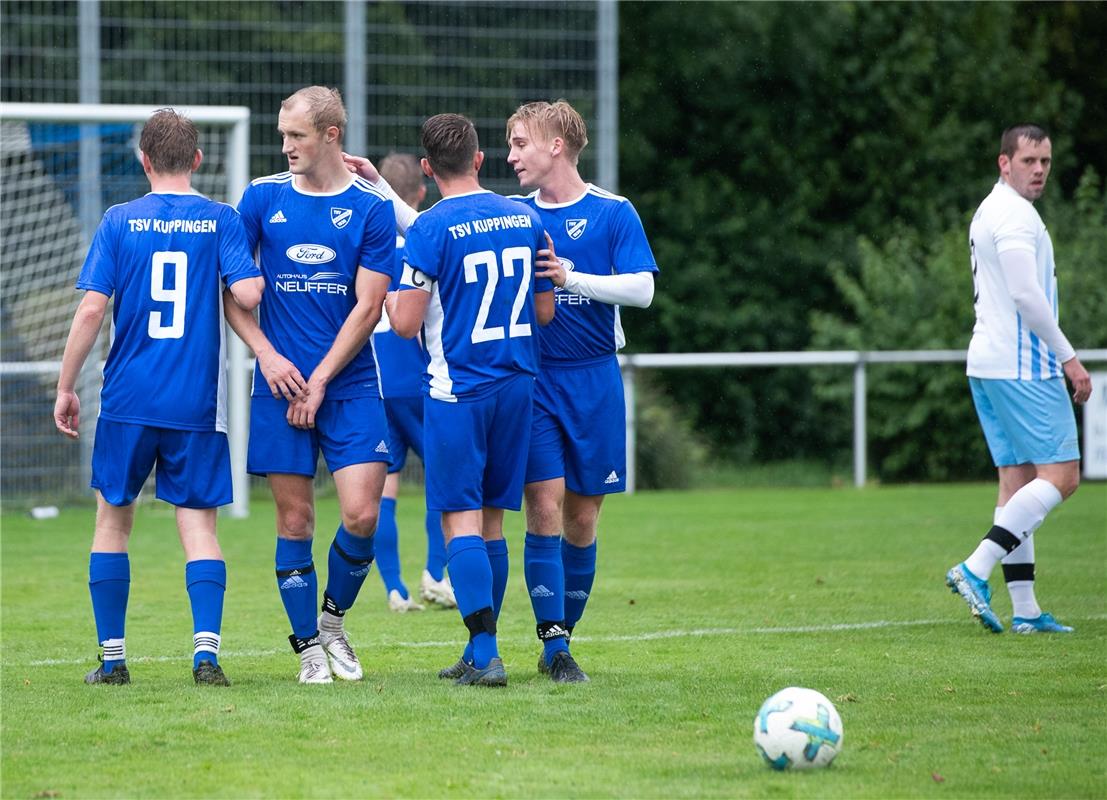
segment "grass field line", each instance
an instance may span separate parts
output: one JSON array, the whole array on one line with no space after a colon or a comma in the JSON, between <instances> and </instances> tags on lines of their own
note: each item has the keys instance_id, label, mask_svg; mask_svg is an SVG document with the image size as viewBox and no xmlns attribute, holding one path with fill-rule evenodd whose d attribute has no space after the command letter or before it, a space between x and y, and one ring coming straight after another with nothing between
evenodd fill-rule
<instances>
[{"instance_id":1,"label":"grass field line","mask_svg":"<svg viewBox=\"0 0 1107 800\"><path fill-rule=\"evenodd\" d=\"M965 624L963 616L939 619L903 620L884 620L864 622L817 625L742 628L726 627L645 632L634 634L574 637L575 642L629 642L719 636L765 635L847 632L888 628L916 627L951 624ZM433 648L458 648L464 644L460 640L442 641L396 641L384 639L373 643L374 647L395 647L416 649ZM89 659L87 655L79 658L39 659L27 662L8 661L9 666L68 666L86 664ZM259 650L239 650L227 649L221 652L224 657L243 658L266 658L286 654L287 648ZM166 662L178 660L183 656L177 655L143 656L127 659L135 663ZM1075 621L1107 621L1107 613L1081 617L1067 617ZM532 641L528 636L524 642ZM516 644L524 643L521 638Z\"/></svg>"}]
</instances>

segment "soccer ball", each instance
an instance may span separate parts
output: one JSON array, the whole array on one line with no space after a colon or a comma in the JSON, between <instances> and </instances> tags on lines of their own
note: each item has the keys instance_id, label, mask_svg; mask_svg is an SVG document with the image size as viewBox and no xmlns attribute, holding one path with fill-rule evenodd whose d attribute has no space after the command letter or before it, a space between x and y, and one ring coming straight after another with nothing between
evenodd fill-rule
<instances>
[{"instance_id":1,"label":"soccer ball","mask_svg":"<svg viewBox=\"0 0 1107 800\"><path fill-rule=\"evenodd\" d=\"M828 766L839 753L843 739L842 722L833 704L823 695L815 690L790 686L774 694L763 703L754 721L754 744L766 763L775 770L802 769Z\"/></svg>"}]
</instances>

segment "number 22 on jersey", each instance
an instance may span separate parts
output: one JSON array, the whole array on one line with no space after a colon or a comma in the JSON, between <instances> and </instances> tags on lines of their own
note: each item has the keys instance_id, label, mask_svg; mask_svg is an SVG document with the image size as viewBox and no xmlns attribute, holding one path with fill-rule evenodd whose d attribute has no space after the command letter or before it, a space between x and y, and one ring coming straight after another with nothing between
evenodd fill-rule
<instances>
[{"instance_id":1,"label":"number 22 on jersey","mask_svg":"<svg viewBox=\"0 0 1107 800\"><path fill-rule=\"evenodd\" d=\"M488 250L466 255L463 262L465 284L478 283L478 268L484 266L487 276L487 281L471 334L472 344L505 339L505 326L488 326L487 322L501 271L504 277L514 277L517 263L521 267L522 278L512 306L507 336L511 338L531 336L531 324L518 322L524 309L531 281L532 263L532 249L520 246L503 249L498 258L494 251Z\"/></svg>"}]
</instances>

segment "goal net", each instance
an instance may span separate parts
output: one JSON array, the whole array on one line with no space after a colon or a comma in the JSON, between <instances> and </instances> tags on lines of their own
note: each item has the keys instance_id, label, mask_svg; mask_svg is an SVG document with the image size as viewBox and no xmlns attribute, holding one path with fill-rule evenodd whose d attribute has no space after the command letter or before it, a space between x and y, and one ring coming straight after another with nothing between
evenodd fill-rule
<instances>
[{"instance_id":1,"label":"goal net","mask_svg":"<svg viewBox=\"0 0 1107 800\"><path fill-rule=\"evenodd\" d=\"M82 404L80 445L64 440L53 427L52 414L58 371L72 317L81 295L73 289L92 236L106 208L141 196L150 190L138 158L138 138L143 123L157 108L140 106L0 103L0 408L0 491L7 505L52 505L88 495L89 466L98 402L102 364L109 342L108 325L89 357L78 388ZM197 191L217 200L236 204L248 180L248 109L240 107L179 108L197 124L204 161L192 184ZM231 513L245 514L245 375L242 345L231 335L231 428L236 502Z\"/></svg>"}]
</instances>

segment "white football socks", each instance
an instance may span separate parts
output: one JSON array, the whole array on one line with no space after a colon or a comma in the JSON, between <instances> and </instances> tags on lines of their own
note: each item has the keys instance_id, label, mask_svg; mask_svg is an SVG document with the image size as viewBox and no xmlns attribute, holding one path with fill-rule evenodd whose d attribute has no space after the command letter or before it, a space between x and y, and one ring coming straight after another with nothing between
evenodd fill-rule
<instances>
[{"instance_id":1,"label":"white football socks","mask_svg":"<svg viewBox=\"0 0 1107 800\"><path fill-rule=\"evenodd\" d=\"M1025 543L1041 524L1048 513L1063 500L1060 491L1048 481L1037 477L1017 491L995 516L995 525L1006 530ZM996 564L1008 554L1001 545L985 537L965 562L966 568L982 580L987 580Z\"/></svg>"}]
</instances>

